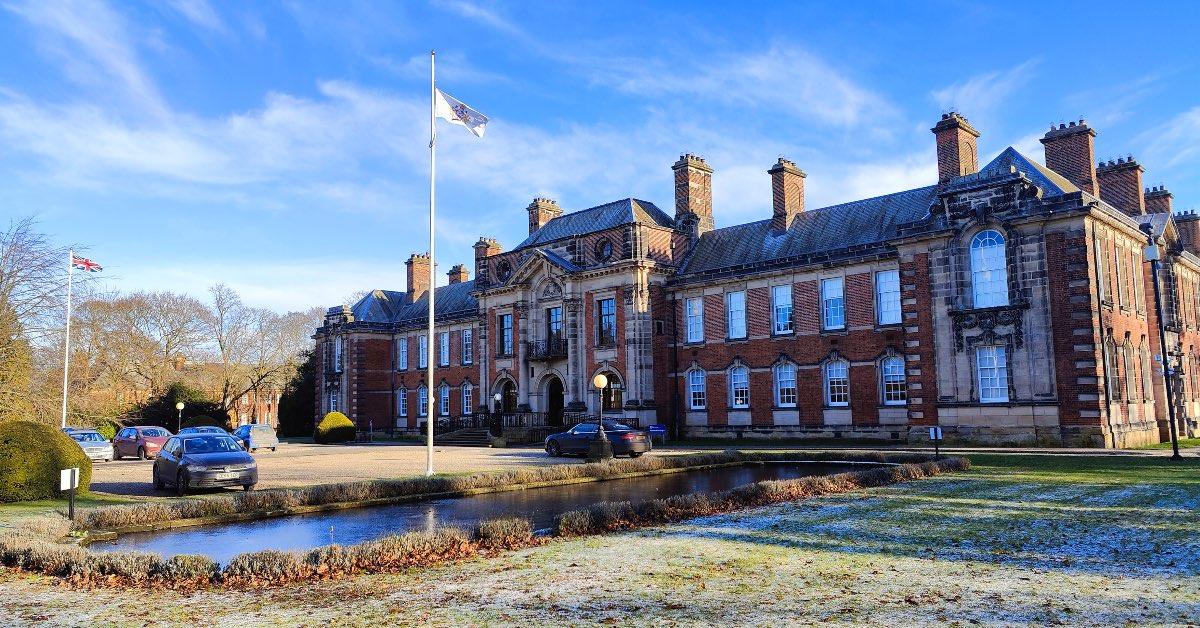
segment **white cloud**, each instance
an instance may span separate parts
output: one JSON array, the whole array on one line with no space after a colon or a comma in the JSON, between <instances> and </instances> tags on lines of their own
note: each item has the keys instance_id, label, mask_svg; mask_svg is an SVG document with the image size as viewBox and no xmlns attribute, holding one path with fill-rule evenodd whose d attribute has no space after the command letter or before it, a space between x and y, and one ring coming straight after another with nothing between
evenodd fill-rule
<instances>
[{"instance_id":1,"label":"white cloud","mask_svg":"<svg viewBox=\"0 0 1200 628\"><path fill-rule=\"evenodd\" d=\"M437 79L440 84L482 83L507 82L507 78L499 74L479 69L471 64L462 53L438 53L436 62ZM418 54L402 61L388 56L370 55L369 60L399 77L407 79L428 81L430 77L430 58L428 54Z\"/></svg>"},{"instance_id":2,"label":"white cloud","mask_svg":"<svg viewBox=\"0 0 1200 628\"><path fill-rule=\"evenodd\" d=\"M1151 163L1158 167L1166 169L1178 168L1200 158L1200 106L1196 106L1175 116L1165 123L1139 134L1134 140L1134 144L1143 147L1144 157L1143 163Z\"/></svg>"},{"instance_id":3,"label":"white cloud","mask_svg":"<svg viewBox=\"0 0 1200 628\"><path fill-rule=\"evenodd\" d=\"M496 12L477 3L466 0L440 0L433 4L461 16L475 21L500 31L514 35L522 35L522 30L506 18Z\"/></svg>"},{"instance_id":4,"label":"white cloud","mask_svg":"<svg viewBox=\"0 0 1200 628\"><path fill-rule=\"evenodd\" d=\"M226 28L217 12L207 0L170 0L170 6L189 21L195 25L204 29L219 33L225 32Z\"/></svg>"},{"instance_id":5,"label":"white cloud","mask_svg":"<svg viewBox=\"0 0 1200 628\"><path fill-rule=\"evenodd\" d=\"M1028 82L1039 64L1038 59L1030 59L1012 68L980 74L958 83L934 91L931 96L937 104L944 109L953 109L972 119L985 120L1017 90Z\"/></svg>"}]
</instances>

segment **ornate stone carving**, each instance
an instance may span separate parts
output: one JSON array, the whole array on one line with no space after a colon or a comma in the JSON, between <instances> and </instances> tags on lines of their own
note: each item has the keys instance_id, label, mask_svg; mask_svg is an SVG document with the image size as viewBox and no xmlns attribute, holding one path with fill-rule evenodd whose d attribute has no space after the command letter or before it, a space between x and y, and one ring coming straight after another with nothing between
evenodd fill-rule
<instances>
[{"instance_id":1,"label":"ornate stone carving","mask_svg":"<svg viewBox=\"0 0 1200 628\"><path fill-rule=\"evenodd\" d=\"M581 312L583 306L582 299L577 297L570 298L565 298L563 301L568 313L577 314Z\"/></svg>"},{"instance_id":2,"label":"ornate stone carving","mask_svg":"<svg viewBox=\"0 0 1200 628\"><path fill-rule=\"evenodd\" d=\"M950 312L953 324L955 345L956 351L963 352L966 348L980 345L1005 344L1018 348L1023 347L1023 314L1029 307L1028 303L1015 303L1011 305L980 309L954 310ZM979 333L968 337L966 331L979 329ZM1010 332L1002 333L996 329L1010 327Z\"/></svg>"},{"instance_id":3,"label":"ornate stone carving","mask_svg":"<svg viewBox=\"0 0 1200 628\"><path fill-rule=\"evenodd\" d=\"M546 282L540 295L542 299L555 298L562 296L562 287L552 280Z\"/></svg>"}]
</instances>

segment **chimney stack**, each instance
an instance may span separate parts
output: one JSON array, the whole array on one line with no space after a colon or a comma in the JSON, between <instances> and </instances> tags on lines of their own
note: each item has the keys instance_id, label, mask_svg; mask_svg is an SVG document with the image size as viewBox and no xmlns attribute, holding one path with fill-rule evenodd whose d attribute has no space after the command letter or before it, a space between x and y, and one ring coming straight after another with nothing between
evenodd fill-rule
<instances>
[{"instance_id":1,"label":"chimney stack","mask_svg":"<svg viewBox=\"0 0 1200 628\"><path fill-rule=\"evenodd\" d=\"M977 138L981 134L969 124L966 118L955 111L942 115L941 119L931 130L935 135L938 166L938 181L941 186L956 177L978 172Z\"/></svg>"},{"instance_id":2,"label":"chimney stack","mask_svg":"<svg viewBox=\"0 0 1200 628\"><path fill-rule=\"evenodd\" d=\"M528 226L529 230L529 234L532 234L551 220L562 215L562 210L553 199L539 197L534 199L527 209L529 220Z\"/></svg>"},{"instance_id":3,"label":"chimney stack","mask_svg":"<svg viewBox=\"0 0 1200 628\"><path fill-rule=\"evenodd\" d=\"M1174 220L1179 239L1185 249L1194 253L1200 252L1200 217L1195 210L1191 210L1182 212L1174 216Z\"/></svg>"},{"instance_id":4,"label":"chimney stack","mask_svg":"<svg viewBox=\"0 0 1200 628\"><path fill-rule=\"evenodd\" d=\"M1170 214L1172 211L1172 204L1173 194L1162 185L1155 187L1147 188L1144 194L1146 213L1163 213Z\"/></svg>"},{"instance_id":5,"label":"chimney stack","mask_svg":"<svg viewBox=\"0 0 1200 628\"><path fill-rule=\"evenodd\" d=\"M1131 156L1098 164L1097 175L1101 199L1118 209L1132 216L1145 215L1146 207L1142 177L1144 170L1133 157Z\"/></svg>"},{"instance_id":6,"label":"chimney stack","mask_svg":"<svg viewBox=\"0 0 1200 628\"><path fill-rule=\"evenodd\" d=\"M488 271L486 259L491 256L496 255L502 252L502 248L497 240L485 237L481 237L473 246L475 254L475 264L476 284L482 286L488 284Z\"/></svg>"},{"instance_id":7,"label":"chimney stack","mask_svg":"<svg viewBox=\"0 0 1200 628\"><path fill-rule=\"evenodd\" d=\"M412 253L406 263L407 269L407 285L410 302L416 302L429 291L429 276L431 260L428 254Z\"/></svg>"},{"instance_id":8,"label":"chimney stack","mask_svg":"<svg viewBox=\"0 0 1200 628\"><path fill-rule=\"evenodd\" d=\"M804 180L807 175L792 162L780 156L777 162L767 173L771 175L773 202L772 231L780 232L789 229L798 215L805 210Z\"/></svg>"},{"instance_id":9,"label":"chimney stack","mask_svg":"<svg viewBox=\"0 0 1200 628\"><path fill-rule=\"evenodd\" d=\"M690 154L683 154L673 166L675 186L675 218L676 228L687 231L694 239L714 228L711 176L713 171L703 158Z\"/></svg>"},{"instance_id":10,"label":"chimney stack","mask_svg":"<svg viewBox=\"0 0 1200 628\"><path fill-rule=\"evenodd\" d=\"M468 282L469 272L464 264L457 264L452 267L448 273L448 284L454 284Z\"/></svg>"},{"instance_id":11,"label":"chimney stack","mask_svg":"<svg viewBox=\"0 0 1200 628\"><path fill-rule=\"evenodd\" d=\"M1097 180L1094 140L1096 132L1088 126L1084 119L1078 121L1053 126L1040 141L1044 144L1046 166L1066 178L1082 190L1093 196L1099 196L1099 188Z\"/></svg>"}]
</instances>

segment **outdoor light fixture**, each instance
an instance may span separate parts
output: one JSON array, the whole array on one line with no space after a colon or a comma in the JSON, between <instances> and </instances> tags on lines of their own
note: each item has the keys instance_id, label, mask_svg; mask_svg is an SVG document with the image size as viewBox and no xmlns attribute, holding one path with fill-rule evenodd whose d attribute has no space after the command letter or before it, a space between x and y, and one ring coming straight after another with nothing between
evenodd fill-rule
<instances>
[{"instance_id":1,"label":"outdoor light fixture","mask_svg":"<svg viewBox=\"0 0 1200 628\"><path fill-rule=\"evenodd\" d=\"M603 424L603 390L609 384L606 374L600 373L594 376L592 382L597 391L598 400L597 415L597 421L598 433L597 438L593 439L589 447L588 461L601 461L613 458L612 446L606 435Z\"/></svg>"},{"instance_id":2,"label":"outdoor light fixture","mask_svg":"<svg viewBox=\"0 0 1200 628\"><path fill-rule=\"evenodd\" d=\"M177 423L177 428L176 433L180 432L181 426L181 419L182 411L185 406L184 402L180 401L175 404L175 408L176 408L178 412Z\"/></svg>"}]
</instances>

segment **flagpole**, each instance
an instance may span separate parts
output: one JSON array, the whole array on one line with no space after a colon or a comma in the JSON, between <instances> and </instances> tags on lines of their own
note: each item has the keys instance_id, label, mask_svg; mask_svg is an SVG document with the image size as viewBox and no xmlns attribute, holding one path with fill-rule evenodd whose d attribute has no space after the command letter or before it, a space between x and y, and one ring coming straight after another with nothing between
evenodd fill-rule
<instances>
[{"instance_id":1,"label":"flagpole","mask_svg":"<svg viewBox=\"0 0 1200 628\"><path fill-rule=\"evenodd\" d=\"M434 336L436 280L435 231L435 191L436 137L435 114L436 106L435 67L435 51L431 51L430 151L429 248L428 319L427 340L427 417L427 466L426 473L428 477L434 474L433 459L434 419ZM440 394L438 400L440 405Z\"/></svg>"},{"instance_id":2,"label":"flagpole","mask_svg":"<svg viewBox=\"0 0 1200 628\"><path fill-rule=\"evenodd\" d=\"M73 267L73 250L69 250L68 259L68 285L67 298L66 321L64 347L63 384L62 393L61 416L61 423L60 427L65 428L67 424L68 373L69 356L70 329L72 312L71 303L71 299Z\"/></svg>"}]
</instances>

